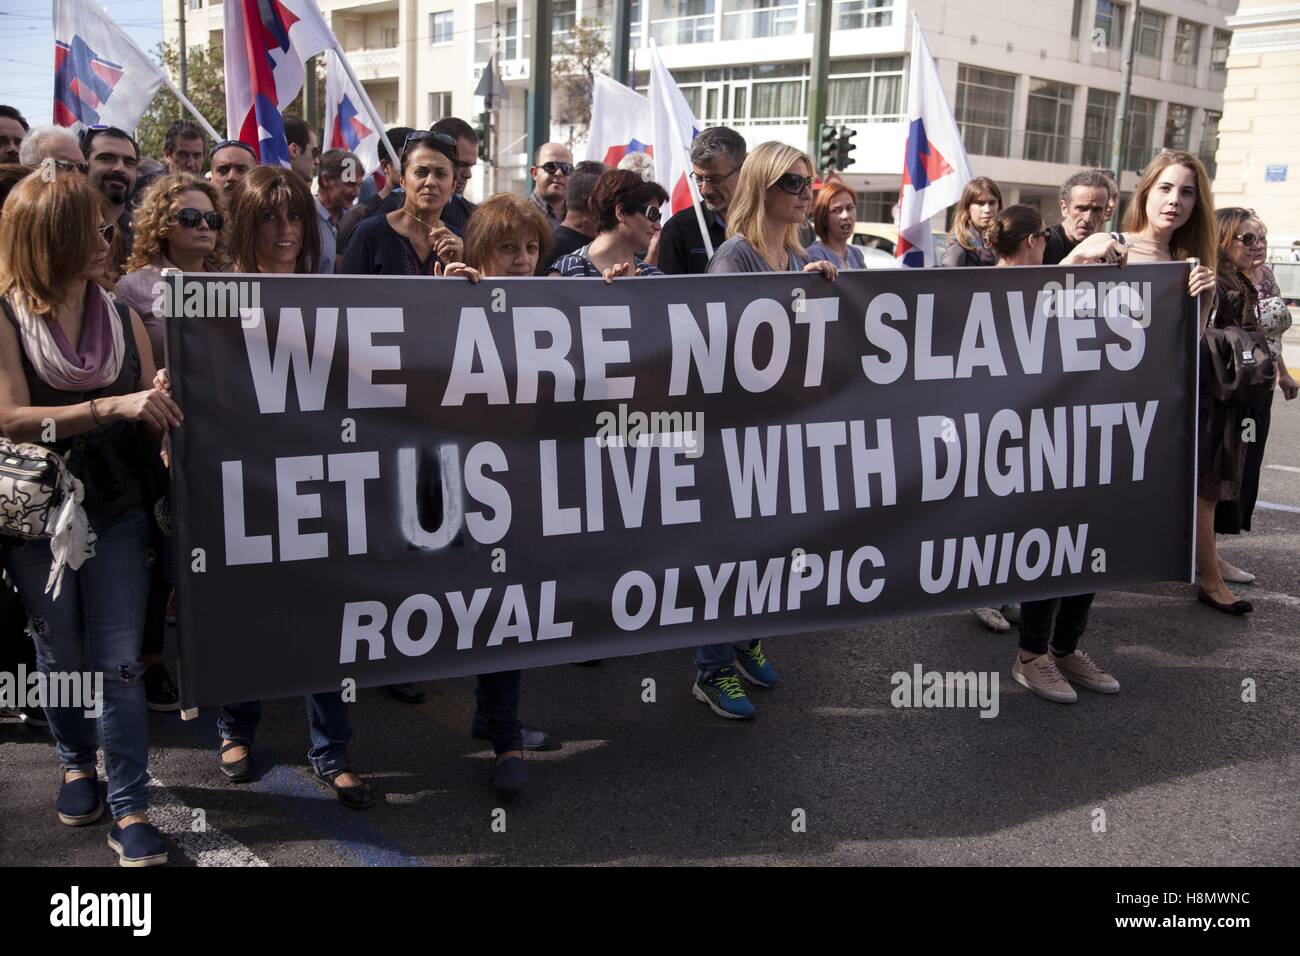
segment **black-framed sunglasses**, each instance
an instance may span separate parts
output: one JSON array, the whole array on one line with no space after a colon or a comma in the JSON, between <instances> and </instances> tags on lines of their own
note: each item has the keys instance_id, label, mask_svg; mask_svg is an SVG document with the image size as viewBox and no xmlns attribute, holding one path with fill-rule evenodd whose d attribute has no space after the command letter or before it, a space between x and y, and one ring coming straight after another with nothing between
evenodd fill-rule
<instances>
[{"instance_id":1,"label":"black-framed sunglasses","mask_svg":"<svg viewBox=\"0 0 1300 956\"><path fill-rule=\"evenodd\" d=\"M739 172L741 166L736 166L728 173L721 175L703 175L692 172L691 174L692 178L698 186L718 186Z\"/></svg>"},{"instance_id":2,"label":"black-framed sunglasses","mask_svg":"<svg viewBox=\"0 0 1300 956\"><path fill-rule=\"evenodd\" d=\"M105 223L98 227L97 231L99 235L108 245L112 245L115 237L117 228L115 223Z\"/></svg>"},{"instance_id":3,"label":"black-framed sunglasses","mask_svg":"<svg viewBox=\"0 0 1300 956\"><path fill-rule=\"evenodd\" d=\"M656 223L660 221L662 216L662 211L658 205L652 203L643 208L635 211L643 216L652 223Z\"/></svg>"},{"instance_id":4,"label":"black-framed sunglasses","mask_svg":"<svg viewBox=\"0 0 1300 956\"><path fill-rule=\"evenodd\" d=\"M1037 239L1040 238L1045 239L1050 235L1051 229L1049 226L1029 234L1029 238Z\"/></svg>"},{"instance_id":5,"label":"black-framed sunglasses","mask_svg":"<svg viewBox=\"0 0 1300 956\"><path fill-rule=\"evenodd\" d=\"M777 179L774 185L792 195L799 195L806 190L812 190L813 176L804 177L792 172L788 172Z\"/></svg>"},{"instance_id":6,"label":"black-framed sunglasses","mask_svg":"<svg viewBox=\"0 0 1300 956\"><path fill-rule=\"evenodd\" d=\"M571 175L573 168L572 163L553 161L549 161L539 165L539 168L551 175L561 174L567 176Z\"/></svg>"},{"instance_id":7,"label":"black-framed sunglasses","mask_svg":"<svg viewBox=\"0 0 1300 956\"><path fill-rule=\"evenodd\" d=\"M224 226L224 217L222 213L213 210L204 212L192 207L187 207L182 209L177 213L176 220L182 227L193 229L198 227L201 222L206 222L210 229L217 232Z\"/></svg>"},{"instance_id":8,"label":"black-framed sunglasses","mask_svg":"<svg viewBox=\"0 0 1300 956\"><path fill-rule=\"evenodd\" d=\"M1233 236L1244 244L1248 249L1258 244L1267 244L1267 233L1246 233Z\"/></svg>"},{"instance_id":9,"label":"black-framed sunglasses","mask_svg":"<svg viewBox=\"0 0 1300 956\"><path fill-rule=\"evenodd\" d=\"M252 147L241 140L235 139L228 139L217 142L212 148L209 155L212 156L217 152L225 148L233 146L238 147L246 151L251 155L256 156Z\"/></svg>"},{"instance_id":10,"label":"black-framed sunglasses","mask_svg":"<svg viewBox=\"0 0 1300 956\"><path fill-rule=\"evenodd\" d=\"M418 130L408 134L404 146L409 146L413 143L418 142L435 142L445 146L456 147L456 142L454 138L447 134L439 132Z\"/></svg>"}]
</instances>

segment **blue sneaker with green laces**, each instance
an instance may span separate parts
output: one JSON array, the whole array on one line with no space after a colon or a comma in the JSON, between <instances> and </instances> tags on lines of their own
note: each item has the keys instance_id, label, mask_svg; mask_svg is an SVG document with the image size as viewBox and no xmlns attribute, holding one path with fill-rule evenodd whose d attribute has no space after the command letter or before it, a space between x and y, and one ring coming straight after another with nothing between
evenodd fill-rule
<instances>
[{"instance_id":1,"label":"blue sneaker with green laces","mask_svg":"<svg viewBox=\"0 0 1300 956\"><path fill-rule=\"evenodd\" d=\"M764 654L761 640L755 640L746 646L736 646L736 666L742 676L755 685L767 688L775 686L778 681L776 672Z\"/></svg>"},{"instance_id":2,"label":"blue sneaker with green laces","mask_svg":"<svg viewBox=\"0 0 1300 956\"><path fill-rule=\"evenodd\" d=\"M747 696L735 669L729 666L723 666L706 676L698 677L693 687L693 697L704 702L718 715L724 718L742 720L754 718L756 711Z\"/></svg>"}]
</instances>

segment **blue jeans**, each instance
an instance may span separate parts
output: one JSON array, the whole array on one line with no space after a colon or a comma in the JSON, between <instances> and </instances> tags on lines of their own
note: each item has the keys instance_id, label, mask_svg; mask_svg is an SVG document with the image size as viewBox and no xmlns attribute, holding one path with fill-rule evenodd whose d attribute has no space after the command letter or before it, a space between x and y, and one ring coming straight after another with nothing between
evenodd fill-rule
<instances>
[{"instance_id":1,"label":"blue jeans","mask_svg":"<svg viewBox=\"0 0 1300 956\"><path fill-rule=\"evenodd\" d=\"M137 508L96 530L96 554L75 571L66 567L58 600L44 591L51 564L51 548L46 540L30 541L9 551L7 567L26 608L40 672L90 672L103 674L102 714L99 718L86 717L82 707L46 707L46 712L61 764L68 770L96 772L97 729L108 778L108 806L115 819L147 810L148 714L139 658L151 575L149 516Z\"/></svg>"},{"instance_id":2,"label":"blue jeans","mask_svg":"<svg viewBox=\"0 0 1300 956\"><path fill-rule=\"evenodd\" d=\"M736 648L744 649L753 645L753 641L700 646L696 648L696 659L698 675L698 679L705 679L722 667L734 664Z\"/></svg>"},{"instance_id":3,"label":"blue jeans","mask_svg":"<svg viewBox=\"0 0 1300 956\"><path fill-rule=\"evenodd\" d=\"M305 700L312 747L309 751L308 757L316 773L321 776L348 768L347 745L352 735L347 704L343 699L341 690L305 696ZM261 717L261 701L224 705L216 722L221 739L242 743L251 749L256 729Z\"/></svg>"}]
</instances>

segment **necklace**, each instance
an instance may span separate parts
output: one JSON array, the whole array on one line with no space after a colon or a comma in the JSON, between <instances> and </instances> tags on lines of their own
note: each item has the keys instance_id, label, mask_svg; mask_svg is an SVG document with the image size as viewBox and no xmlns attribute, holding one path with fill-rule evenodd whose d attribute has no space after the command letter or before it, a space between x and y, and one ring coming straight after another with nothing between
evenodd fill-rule
<instances>
[{"instance_id":1,"label":"necklace","mask_svg":"<svg viewBox=\"0 0 1300 956\"><path fill-rule=\"evenodd\" d=\"M434 228L434 227L408 211L404 206L402 212L422 225L431 230Z\"/></svg>"}]
</instances>

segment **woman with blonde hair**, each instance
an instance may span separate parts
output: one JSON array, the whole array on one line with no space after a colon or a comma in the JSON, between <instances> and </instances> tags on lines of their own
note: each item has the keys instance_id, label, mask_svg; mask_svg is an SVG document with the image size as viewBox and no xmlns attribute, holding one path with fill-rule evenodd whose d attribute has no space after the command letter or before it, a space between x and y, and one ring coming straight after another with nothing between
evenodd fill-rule
<instances>
[{"instance_id":1,"label":"woman with blonde hair","mask_svg":"<svg viewBox=\"0 0 1300 956\"><path fill-rule=\"evenodd\" d=\"M715 252L708 266L708 273L736 273L802 271L816 271L833 280L838 272L832 264L824 260L811 262L799 240L800 230L807 220L812 203L813 164L807 154L783 143L769 140L747 155L739 175L735 194L729 207L727 239Z\"/></svg>"},{"instance_id":2,"label":"woman with blonde hair","mask_svg":"<svg viewBox=\"0 0 1300 956\"><path fill-rule=\"evenodd\" d=\"M155 368L141 318L102 289L116 226L105 218L105 201L82 173L56 171L52 163L24 178L11 192L0 227L0 434L12 442L37 444L63 456L70 480L61 518L38 539L7 538L2 560L28 611L41 673L93 673L104 677L92 709L65 700L44 708L63 770L55 810L62 824L83 827L103 814L95 761L101 750L108 780L107 805L115 821L106 839L124 867L166 863L168 844L149 820L148 719L140 656L149 586L149 510L159 491L153 470L162 437L181 423L181 411L164 391L154 386ZM5 508L8 520L24 517Z\"/></svg>"},{"instance_id":3,"label":"woman with blonde hair","mask_svg":"<svg viewBox=\"0 0 1300 956\"><path fill-rule=\"evenodd\" d=\"M839 272L829 260L810 261L799 241L800 228L806 223L812 202L813 163L806 154L783 143L772 141L762 144L746 156L727 215L727 239L715 252L706 270L712 274L779 272L819 272L833 282ZM760 640L696 647L697 678L691 693L720 717L739 720L753 719L756 712L741 683L740 677L762 688L775 686L778 676L766 657Z\"/></svg>"},{"instance_id":4,"label":"woman with blonde hair","mask_svg":"<svg viewBox=\"0 0 1300 956\"><path fill-rule=\"evenodd\" d=\"M975 177L965 187L957 204L949 242L941 263L944 267L973 266L989 266L997 264L997 256L986 243L984 234L993 224L1003 206L1002 194L997 184L987 177Z\"/></svg>"}]
</instances>

